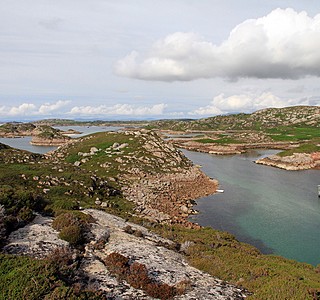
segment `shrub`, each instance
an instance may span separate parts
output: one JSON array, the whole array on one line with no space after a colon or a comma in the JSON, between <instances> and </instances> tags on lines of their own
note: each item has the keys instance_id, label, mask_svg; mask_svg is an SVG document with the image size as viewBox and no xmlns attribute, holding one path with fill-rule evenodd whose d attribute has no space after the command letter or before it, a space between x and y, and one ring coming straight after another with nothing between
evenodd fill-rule
<instances>
[{"instance_id":1,"label":"shrub","mask_svg":"<svg viewBox=\"0 0 320 300\"><path fill-rule=\"evenodd\" d=\"M138 230L135 230L133 234L134 236L139 237L143 237L143 235L142 231Z\"/></svg>"},{"instance_id":2,"label":"shrub","mask_svg":"<svg viewBox=\"0 0 320 300\"><path fill-rule=\"evenodd\" d=\"M126 257L118 253L114 252L107 256L104 262L108 269L112 274L117 275L120 279L124 279L126 276L128 272L129 264L129 259Z\"/></svg>"},{"instance_id":3,"label":"shrub","mask_svg":"<svg viewBox=\"0 0 320 300\"><path fill-rule=\"evenodd\" d=\"M120 279L125 280L133 287L135 288L144 290L148 295L155 298L164 299L170 299L174 297L174 296L183 292L181 288L178 289L165 283L161 283L157 282L149 276L146 266L140 263L134 262L130 265L130 259L118 253L114 252L107 256L104 262L110 272L115 275Z\"/></svg>"},{"instance_id":4,"label":"shrub","mask_svg":"<svg viewBox=\"0 0 320 300\"><path fill-rule=\"evenodd\" d=\"M59 234L59 238L60 238L68 242L73 246L81 244L83 241L82 229L81 229L80 225L72 225L62 228Z\"/></svg>"},{"instance_id":5,"label":"shrub","mask_svg":"<svg viewBox=\"0 0 320 300\"><path fill-rule=\"evenodd\" d=\"M165 300L166 299L170 299L174 297L177 293L176 288L165 283L149 283L145 288L146 293L150 296L154 298L157 298Z\"/></svg>"},{"instance_id":6,"label":"shrub","mask_svg":"<svg viewBox=\"0 0 320 300\"><path fill-rule=\"evenodd\" d=\"M18 218L22 220L24 222L28 223L32 221L35 217L35 215L31 209L27 207L25 207L21 209L18 214Z\"/></svg>"},{"instance_id":7,"label":"shrub","mask_svg":"<svg viewBox=\"0 0 320 300\"><path fill-rule=\"evenodd\" d=\"M62 213L55 218L52 224L52 227L57 230L60 231L59 236L61 239L65 240L74 246L82 244L85 240L85 234L89 228L88 224L95 220L91 217L81 212L74 211L76 212L68 212Z\"/></svg>"},{"instance_id":8,"label":"shrub","mask_svg":"<svg viewBox=\"0 0 320 300\"><path fill-rule=\"evenodd\" d=\"M130 265L129 271L129 275L127 276L127 280L129 284L135 288L140 289L144 289L147 285L151 283L151 279L149 278L147 269L145 265L135 262L134 263Z\"/></svg>"},{"instance_id":9,"label":"shrub","mask_svg":"<svg viewBox=\"0 0 320 300\"><path fill-rule=\"evenodd\" d=\"M52 224L52 227L60 232L63 228L75 225L80 225L80 223L75 215L71 213L62 213L55 218Z\"/></svg>"},{"instance_id":10,"label":"shrub","mask_svg":"<svg viewBox=\"0 0 320 300\"><path fill-rule=\"evenodd\" d=\"M126 225L128 226L124 227L123 231L124 229L124 233L125 232L129 234L133 234L134 231L130 225Z\"/></svg>"}]
</instances>

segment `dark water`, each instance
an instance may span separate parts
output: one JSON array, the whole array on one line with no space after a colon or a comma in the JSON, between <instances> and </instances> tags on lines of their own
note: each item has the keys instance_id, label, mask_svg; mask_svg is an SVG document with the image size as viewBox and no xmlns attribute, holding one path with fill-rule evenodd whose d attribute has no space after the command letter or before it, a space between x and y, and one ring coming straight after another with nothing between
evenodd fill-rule
<instances>
[{"instance_id":1,"label":"dark water","mask_svg":"<svg viewBox=\"0 0 320 300\"><path fill-rule=\"evenodd\" d=\"M255 164L253 161L262 156L276 152L272 150L259 151L244 155L226 156L216 156L183 150L186 156L196 164L203 165L202 169L208 176L218 179L221 189L225 189L224 193L212 195L198 200L196 208L201 214L192 217L192 220L204 226L208 226L233 233L239 240L252 244L265 253L273 253L302 262L306 262L315 265L320 264L320 199L317 194L317 186L320 182L320 171L315 170L299 171L287 171L275 168Z\"/></svg>"},{"instance_id":2,"label":"dark water","mask_svg":"<svg viewBox=\"0 0 320 300\"><path fill-rule=\"evenodd\" d=\"M35 146L30 144L32 137L28 137L14 138L0 138L0 143L2 143L18 149L25 150L35 153L39 153L43 154L58 148L55 146ZM55 128L59 129L64 130L72 129L81 132L80 134L70 135L72 138L76 138L87 135L93 133L107 131L118 131L123 127L117 127L107 126L109 127L93 126L88 127L86 126L60 126Z\"/></svg>"}]
</instances>

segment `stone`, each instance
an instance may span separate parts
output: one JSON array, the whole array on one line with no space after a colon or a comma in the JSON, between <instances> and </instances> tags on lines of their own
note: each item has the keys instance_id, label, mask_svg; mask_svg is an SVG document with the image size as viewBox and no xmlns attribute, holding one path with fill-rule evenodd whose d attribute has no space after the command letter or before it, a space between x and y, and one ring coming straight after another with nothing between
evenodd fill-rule
<instances>
[{"instance_id":1,"label":"stone","mask_svg":"<svg viewBox=\"0 0 320 300\"><path fill-rule=\"evenodd\" d=\"M120 144L116 142L112 145L112 147L113 149L118 148Z\"/></svg>"},{"instance_id":2,"label":"stone","mask_svg":"<svg viewBox=\"0 0 320 300\"><path fill-rule=\"evenodd\" d=\"M96 147L91 147L90 149L90 153L94 153L93 154L99 151Z\"/></svg>"}]
</instances>

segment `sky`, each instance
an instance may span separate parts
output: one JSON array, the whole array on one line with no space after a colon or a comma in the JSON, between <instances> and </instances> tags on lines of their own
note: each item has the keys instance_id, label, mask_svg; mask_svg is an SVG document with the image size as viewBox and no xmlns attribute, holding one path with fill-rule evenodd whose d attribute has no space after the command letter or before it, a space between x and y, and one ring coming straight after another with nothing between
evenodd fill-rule
<instances>
[{"instance_id":1,"label":"sky","mask_svg":"<svg viewBox=\"0 0 320 300\"><path fill-rule=\"evenodd\" d=\"M263 108L299 105L320 105L320 0L223 0L23 0L0 0L0 122L53 118L119 120L179 118L202 118L216 115L243 112L249 113Z\"/></svg>"}]
</instances>

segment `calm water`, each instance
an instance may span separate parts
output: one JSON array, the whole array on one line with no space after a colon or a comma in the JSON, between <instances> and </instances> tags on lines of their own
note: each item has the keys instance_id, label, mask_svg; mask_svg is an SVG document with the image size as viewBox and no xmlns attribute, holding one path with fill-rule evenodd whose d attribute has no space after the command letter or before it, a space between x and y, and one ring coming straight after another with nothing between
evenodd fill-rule
<instances>
[{"instance_id":1,"label":"calm water","mask_svg":"<svg viewBox=\"0 0 320 300\"><path fill-rule=\"evenodd\" d=\"M198 200L196 208L201 214L192 216L192 220L204 226L208 226L233 233L239 240L252 244L265 253L274 253L289 258L315 265L320 264L320 199L317 194L317 186L320 182L320 171L315 170L299 171L287 171L256 164L252 162L262 156L276 152L271 150L252 152L251 154L230 156L216 156L183 150L186 156L196 164L203 165L202 170L209 176L219 180L220 189L225 189L224 193L212 195Z\"/></svg>"},{"instance_id":2,"label":"calm water","mask_svg":"<svg viewBox=\"0 0 320 300\"><path fill-rule=\"evenodd\" d=\"M10 146L16 148L29 151L35 153L39 153L43 154L55 149L58 147L52 146L34 146L30 144L32 137L27 136L29 137L13 138L0 138L0 143L2 143ZM58 127L53 127L58 129L65 130L72 129L81 132L81 134L69 135L73 138L76 138L87 135L93 133L107 131L117 131L123 127L114 127L110 126L106 127L94 126L86 127L88 126L60 126Z\"/></svg>"}]
</instances>

